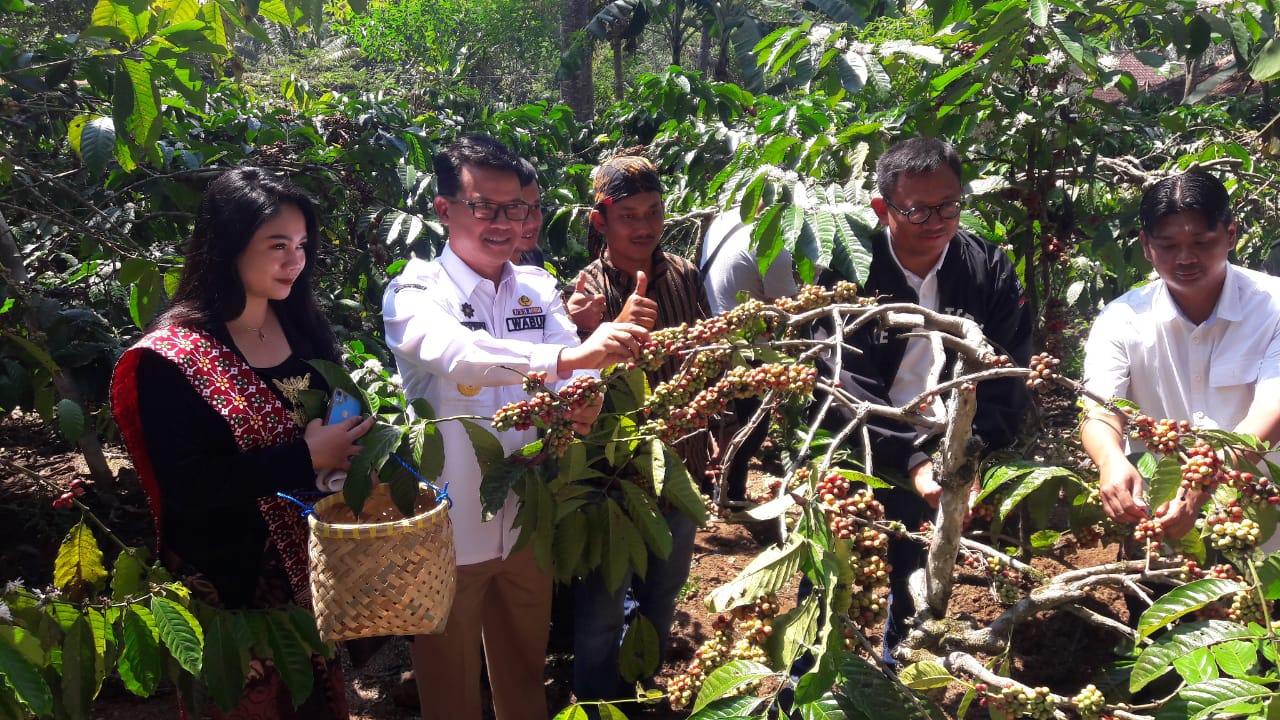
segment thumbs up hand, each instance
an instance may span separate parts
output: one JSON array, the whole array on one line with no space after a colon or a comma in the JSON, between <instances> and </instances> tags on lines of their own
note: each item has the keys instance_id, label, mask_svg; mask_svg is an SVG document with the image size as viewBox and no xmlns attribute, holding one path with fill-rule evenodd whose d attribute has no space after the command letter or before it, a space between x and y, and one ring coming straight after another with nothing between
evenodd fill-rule
<instances>
[{"instance_id":1,"label":"thumbs up hand","mask_svg":"<svg viewBox=\"0 0 1280 720\"><path fill-rule=\"evenodd\" d=\"M658 309L655 301L646 297L647 287L647 277L643 271L637 271L636 276L636 287L634 291L628 298L615 321L622 322L630 322L650 330L654 328L658 319Z\"/></svg>"},{"instance_id":2,"label":"thumbs up hand","mask_svg":"<svg viewBox=\"0 0 1280 720\"><path fill-rule=\"evenodd\" d=\"M588 333L594 331L603 321L605 309L605 298L601 295L596 295L589 292L586 287L587 275L581 271L577 277L574 290L566 303L566 309L575 325L581 332Z\"/></svg>"}]
</instances>

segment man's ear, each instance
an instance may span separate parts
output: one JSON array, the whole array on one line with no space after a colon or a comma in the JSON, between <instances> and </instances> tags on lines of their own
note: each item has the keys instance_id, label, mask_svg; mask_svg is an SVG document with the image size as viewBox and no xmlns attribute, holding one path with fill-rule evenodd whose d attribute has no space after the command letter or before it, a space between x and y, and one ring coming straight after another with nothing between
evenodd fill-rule
<instances>
[{"instance_id":1,"label":"man's ear","mask_svg":"<svg viewBox=\"0 0 1280 720\"><path fill-rule=\"evenodd\" d=\"M1230 246L1232 249L1236 249L1237 233L1237 225L1236 221L1232 220L1226 225L1226 231Z\"/></svg>"},{"instance_id":2,"label":"man's ear","mask_svg":"<svg viewBox=\"0 0 1280 720\"><path fill-rule=\"evenodd\" d=\"M449 225L449 214L448 216L449 204L448 199L442 196L438 195L433 198L433 207L442 224Z\"/></svg>"},{"instance_id":3,"label":"man's ear","mask_svg":"<svg viewBox=\"0 0 1280 720\"><path fill-rule=\"evenodd\" d=\"M606 216L597 209L592 209L590 215L590 222L593 227L602 233L604 232L607 224Z\"/></svg>"},{"instance_id":4,"label":"man's ear","mask_svg":"<svg viewBox=\"0 0 1280 720\"><path fill-rule=\"evenodd\" d=\"M871 206L882 225L888 225L888 206L884 198L876 197L871 199Z\"/></svg>"},{"instance_id":5,"label":"man's ear","mask_svg":"<svg viewBox=\"0 0 1280 720\"><path fill-rule=\"evenodd\" d=\"M1144 258L1146 259L1154 264L1151 253L1149 243L1150 242L1148 237L1144 231L1140 231L1139 234L1140 243L1143 251Z\"/></svg>"}]
</instances>

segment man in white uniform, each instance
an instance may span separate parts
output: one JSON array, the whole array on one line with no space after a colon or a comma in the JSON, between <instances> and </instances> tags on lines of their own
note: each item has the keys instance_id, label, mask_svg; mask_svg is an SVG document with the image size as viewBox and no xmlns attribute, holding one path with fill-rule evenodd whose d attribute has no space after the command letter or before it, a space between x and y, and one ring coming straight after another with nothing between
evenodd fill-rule
<instances>
[{"instance_id":1,"label":"man in white uniform","mask_svg":"<svg viewBox=\"0 0 1280 720\"><path fill-rule=\"evenodd\" d=\"M409 398L425 398L439 417L459 415L491 416L501 405L528 398L521 386L524 373L546 372L551 381L566 380L577 370L597 369L637 357L648 332L629 323L605 323L579 345L576 330L564 311L554 279L541 268L515 266L509 261L532 207L522 197L518 158L500 142L472 135L450 145L433 159L439 189L433 207L449 231L448 246L436 260L411 259L384 294L383 310L387 342L395 356ZM518 503L513 493L493 520L482 522L479 488L482 474L466 434L459 422L439 425L446 447L443 477L449 480L458 569L457 594L444 633L416 637L412 654L424 719L481 720L480 682L482 641L498 720L541 719L548 717L543 682L553 575L537 565L530 548L511 553L519 532L512 527ZM495 432L507 454L536 439L536 430ZM574 418L579 431L584 433L600 410L596 403Z\"/></svg>"}]
</instances>

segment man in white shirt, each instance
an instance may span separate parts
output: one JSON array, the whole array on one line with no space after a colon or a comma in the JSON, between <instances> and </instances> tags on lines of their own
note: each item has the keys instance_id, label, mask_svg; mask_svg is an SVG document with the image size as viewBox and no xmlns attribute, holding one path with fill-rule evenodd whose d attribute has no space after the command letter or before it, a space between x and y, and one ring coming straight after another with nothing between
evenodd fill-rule
<instances>
[{"instance_id":1,"label":"man in white shirt","mask_svg":"<svg viewBox=\"0 0 1280 720\"><path fill-rule=\"evenodd\" d=\"M383 309L387 343L394 354L409 398L426 398L438 416L475 415L489 418L501 405L529 397L520 387L524 374L541 370L553 381L568 379L574 371L596 369L637 357L648 333L641 327L626 323L605 323L579 345L576 330L565 313L554 278L540 268L514 266L509 260L532 208L522 197L517 155L488 137L470 136L453 143L433 159L439 189L433 206L450 233L447 247L436 260L411 259L384 294ZM493 520L482 522L479 490L481 471L464 429L457 422L438 425L446 446L443 477L449 481L458 570L456 597L444 632L415 638L412 655L424 719L481 720L480 682L482 641L498 720L547 718L543 681L553 575L537 565L530 548L511 553L519 532L511 527L518 504L513 492ZM536 439L536 430L495 432L507 454ZM578 431L585 432L600 410L597 403L574 417Z\"/></svg>"},{"instance_id":2,"label":"man in white shirt","mask_svg":"<svg viewBox=\"0 0 1280 720\"><path fill-rule=\"evenodd\" d=\"M1229 194L1219 179L1199 169L1161 180L1145 192L1140 205L1141 241L1145 257L1152 263L1160 279L1129 292L1110 303L1096 319L1085 348L1085 385L1099 396L1126 398L1151 417L1191 421L1195 426L1233 430L1273 441L1280 439L1280 280L1230 264L1227 255L1235 247L1236 225L1231 216ZM1128 459L1124 419L1105 408L1092 403L1080 433L1085 449L1098 467L1104 508L1111 519L1134 524L1148 518L1141 477ZM1154 511L1168 538L1179 538L1192 528L1206 494L1180 489L1176 497Z\"/></svg>"},{"instance_id":3,"label":"man in white shirt","mask_svg":"<svg viewBox=\"0 0 1280 720\"><path fill-rule=\"evenodd\" d=\"M784 248L775 257L765 273L761 274L756 253L751 248L751 227L741 221L740 208L734 207L716 217L710 225L704 238L700 255L700 269L712 313L719 314L738 306L738 293L744 293L747 298L768 302L796 294L797 287L790 253ZM768 435L769 423L767 419L757 425L745 439L727 467L723 467L720 488L729 501L745 501L749 461ZM721 432L719 452L723 452L738 427L752 418L762 404L758 397L734 400L734 417Z\"/></svg>"}]
</instances>

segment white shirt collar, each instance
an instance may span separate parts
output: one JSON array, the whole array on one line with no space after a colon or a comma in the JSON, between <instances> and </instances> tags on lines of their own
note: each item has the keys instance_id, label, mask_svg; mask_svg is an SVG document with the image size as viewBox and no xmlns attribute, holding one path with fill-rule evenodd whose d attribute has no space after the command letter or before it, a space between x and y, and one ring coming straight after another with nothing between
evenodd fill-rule
<instances>
[{"instance_id":1,"label":"white shirt collar","mask_svg":"<svg viewBox=\"0 0 1280 720\"><path fill-rule=\"evenodd\" d=\"M1228 262L1225 279L1217 301L1212 311L1203 324L1208 324L1219 318L1228 321L1244 320L1239 286L1240 282L1238 269ZM1157 321L1167 322L1177 317L1186 319L1169 291L1167 283L1161 279L1157 281L1159 287L1153 299L1152 310Z\"/></svg>"},{"instance_id":2,"label":"white shirt collar","mask_svg":"<svg viewBox=\"0 0 1280 720\"><path fill-rule=\"evenodd\" d=\"M891 233L886 226L885 231L886 238L890 250L890 254L898 268L902 271L904 275L912 286L918 290L921 283L929 277L935 275L945 260L950 246L950 242L947 243L934 266L923 277L917 275L903 266L898 257L894 248Z\"/></svg>"},{"instance_id":3,"label":"white shirt collar","mask_svg":"<svg viewBox=\"0 0 1280 720\"><path fill-rule=\"evenodd\" d=\"M470 297L480 283L489 281L474 270L454 252L451 245L447 244L445 248L439 257L439 261L452 281L464 297ZM497 286L508 280L513 274L513 267L510 261L505 261Z\"/></svg>"}]
</instances>

